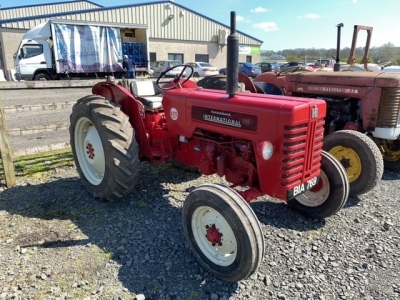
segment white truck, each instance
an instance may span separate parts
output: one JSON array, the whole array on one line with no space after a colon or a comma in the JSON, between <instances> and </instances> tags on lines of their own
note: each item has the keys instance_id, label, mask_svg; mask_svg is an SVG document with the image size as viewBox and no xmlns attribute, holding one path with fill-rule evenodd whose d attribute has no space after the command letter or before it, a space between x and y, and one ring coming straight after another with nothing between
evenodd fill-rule
<instances>
[{"instance_id":1,"label":"white truck","mask_svg":"<svg viewBox=\"0 0 400 300\"><path fill-rule=\"evenodd\" d=\"M146 73L149 67L148 38L147 26L135 24L124 24L97 22L91 22L70 20L52 19L34 27L26 32L14 56L15 76L17 80L45 80L91 78L101 78L111 74L120 79L125 73L122 67L123 55L127 55L135 61L137 73Z\"/></svg>"}]
</instances>

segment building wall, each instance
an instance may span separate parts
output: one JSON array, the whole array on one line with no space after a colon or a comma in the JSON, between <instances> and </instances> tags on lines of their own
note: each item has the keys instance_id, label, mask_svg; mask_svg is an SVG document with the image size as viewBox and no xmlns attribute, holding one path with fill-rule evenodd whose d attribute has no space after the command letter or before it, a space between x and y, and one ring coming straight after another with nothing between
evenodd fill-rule
<instances>
[{"instance_id":1,"label":"building wall","mask_svg":"<svg viewBox=\"0 0 400 300\"><path fill-rule=\"evenodd\" d=\"M13 56L15 52L16 52L24 34L27 30L13 29L9 29L6 31L0 30L0 34L1 50L2 51L1 56L4 59L0 60L0 67L6 75L8 69L14 69Z\"/></svg>"},{"instance_id":2,"label":"building wall","mask_svg":"<svg viewBox=\"0 0 400 300\"><path fill-rule=\"evenodd\" d=\"M227 54L226 52L227 46L221 46L214 42L205 43L203 42L189 42L169 41L153 39L149 41L149 52L156 52L156 60L167 60L170 53L183 54L184 56L184 62L182 63L195 62L195 54L205 54L209 56L209 63L216 67L221 68L226 67L227 61ZM239 55L239 61L246 61L246 55ZM260 62L258 61L253 61L253 63Z\"/></svg>"},{"instance_id":3,"label":"building wall","mask_svg":"<svg viewBox=\"0 0 400 300\"><path fill-rule=\"evenodd\" d=\"M164 2L123 6L91 9L87 10L25 18L2 21L0 31L4 53L0 58L3 62L5 70L13 68L13 56L23 35L14 35L16 28L25 31L52 18L72 20L106 22L132 25L136 24L148 26L149 41L148 52L156 52L157 59L168 59L168 53L180 53L184 55L184 62L195 61L195 54L208 54L210 63L221 68L226 66L226 45L219 38L221 31L226 32L226 37L229 33L229 27L184 7L169 1ZM256 63L260 61L260 47L263 42L243 33L237 32L240 45L250 46L259 50L251 54L252 62ZM240 54L239 61L246 61L246 55Z\"/></svg>"}]
</instances>

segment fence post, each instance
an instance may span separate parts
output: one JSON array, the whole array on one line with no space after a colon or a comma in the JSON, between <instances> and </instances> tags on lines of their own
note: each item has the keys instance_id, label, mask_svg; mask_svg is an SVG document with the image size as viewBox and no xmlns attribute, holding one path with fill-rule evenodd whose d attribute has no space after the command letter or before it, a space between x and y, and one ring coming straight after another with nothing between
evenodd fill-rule
<instances>
[{"instance_id":1,"label":"fence post","mask_svg":"<svg viewBox=\"0 0 400 300\"><path fill-rule=\"evenodd\" d=\"M16 185L16 181L11 149L9 145L8 136L8 131L5 118L4 111L1 100L0 98L0 155L2 162L5 175L5 181L7 187L11 187Z\"/></svg>"}]
</instances>

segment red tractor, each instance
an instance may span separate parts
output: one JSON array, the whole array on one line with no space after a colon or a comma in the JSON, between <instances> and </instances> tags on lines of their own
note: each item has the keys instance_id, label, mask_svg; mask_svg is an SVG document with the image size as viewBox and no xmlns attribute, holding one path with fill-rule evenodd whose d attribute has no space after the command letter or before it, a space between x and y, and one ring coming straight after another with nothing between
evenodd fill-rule
<instances>
[{"instance_id":1,"label":"red tractor","mask_svg":"<svg viewBox=\"0 0 400 300\"><path fill-rule=\"evenodd\" d=\"M320 99L326 101L327 107L324 131L325 136L323 149L339 160L346 170L350 184L350 196L356 196L372 190L379 182L383 174L384 162L387 169L400 171L400 75L368 72L350 72L354 59L357 36L360 30L366 30L368 35L363 60L364 66L367 67L370 41L373 28L364 26L355 26L351 51L348 63L351 67L340 68L339 64L335 65L335 70L340 72L311 72L299 67L279 73L267 72L260 75L252 81L242 75L239 80L245 85L245 89L250 92ZM198 84L204 87L218 89L224 86L223 79L213 78L206 78ZM343 24L338 24L338 53L340 48L340 28ZM337 58L338 64L341 59Z\"/></svg>"},{"instance_id":2,"label":"red tractor","mask_svg":"<svg viewBox=\"0 0 400 300\"><path fill-rule=\"evenodd\" d=\"M365 71L343 72L352 69L348 67L342 68L335 64L335 72L310 72L300 71L283 74L265 73L254 79L254 83L262 92L270 94L322 99L326 101L327 107L325 125L325 132L324 149L337 158L346 169L350 183L350 195L355 195L369 191L377 184L382 175L383 163L386 169L394 171L400 171L400 75ZM368 70L369 52L369 47L372 34L372 27L355 25L351 51L348 63L351 67L355 60L355 51L358 33L364 29L367 33L367 38L363 60L365 70ZM338 46L340 40L340 29L338 29ZM338 47L337 61L339 64L339 47Z\"/></svg>"},{"instance_id":3,"label":"red tractor","mask_svg":"<svg viewBox=\"0 0 400 300\"><path fill-rule=\"evenodd\" d=\"M189 194L183 205L183 225L185 235L197 260L210 272L227 281L239 281L252 275L261 263L264 251L263 235L258 221L248 202L265 194L286 201L289 206L312 218L326 218L340 210L348 198L349 186L345 171L338 161L322 149L326 104L324 100L276 96L237 92L237 73L238 39L235 27L235 15L232 11L231 34L228 38L228 92L200 88L190 78L194 70L186 65L180 75L169 82L161 84L160 80L166 74L161 74L157 81L131 81L131 91L111 82L100 82L93 87L93 95L82 98L74 105L70 120L71 144L76 165L83 184L94 197L106 200L117 200L130 192L136 182L140 161L159 163L174 161L191 168L196 168L205 175L217 174L224 177L230 186L209 183L198 187ZM183 79L186 70L191 71L187 78Z\"/></svg>"}]
</instances>

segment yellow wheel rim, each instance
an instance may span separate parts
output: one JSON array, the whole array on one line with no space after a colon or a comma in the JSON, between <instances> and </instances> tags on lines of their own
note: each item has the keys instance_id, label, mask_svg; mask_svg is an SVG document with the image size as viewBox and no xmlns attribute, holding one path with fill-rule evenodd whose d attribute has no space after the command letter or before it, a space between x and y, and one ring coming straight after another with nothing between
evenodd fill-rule
<instances>
[{"instance_id":1,"label":"yellow wheel rim","mask_svg":"<svg viewBox=\"0 0 400 300\"><path fill-rule=\"evenodd\" d=\"M332 148L329 152L332 155L342 164L345 169L350 183L351 183L357 180L361 174L362 170L362 164L359 155L352 149L347 147L341 146L337 146Z\"/></svg>"},{"instance_id":2,"label":"yellow wheel rim","mask_svg":"<svg viewBox=\"0 0 400 300\"><path fill-rule=\"evenodd\" d=\"M393 141L388 141L384 140L380 147L380 149L385 160L392 161L396 161L400 159L400 136L397 140Z\"/></svg>"}]
</instances>

